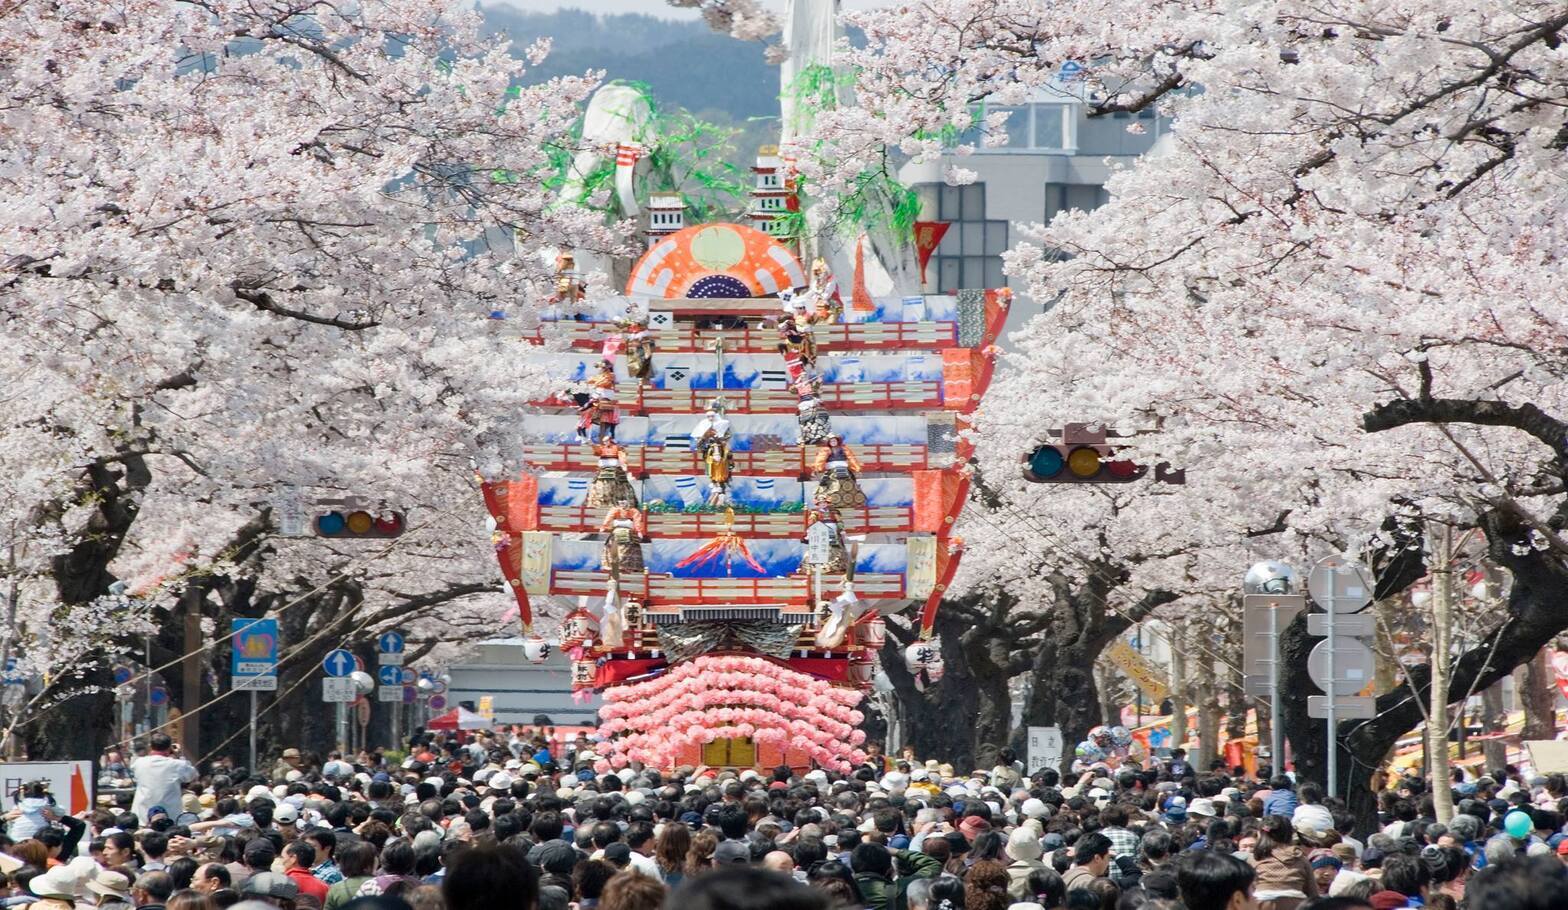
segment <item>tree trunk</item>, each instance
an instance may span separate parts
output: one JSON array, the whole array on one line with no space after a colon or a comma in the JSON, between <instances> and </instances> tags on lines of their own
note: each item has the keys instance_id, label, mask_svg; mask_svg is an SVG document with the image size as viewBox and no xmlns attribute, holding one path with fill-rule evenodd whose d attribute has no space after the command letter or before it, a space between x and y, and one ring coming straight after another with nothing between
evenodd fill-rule
<instances>
[{"instance_id":1,"label":"tree trunk","mask_svg":"<svg viewBox=\"0 0 1568 910\"><path fill-rule=\"evenodd\" d=\"M1484 734L1495 734L1503 732L1506 727L1506 711L1504 699L1504 683L1500 680L1482 692L1482 730ZM1483 754L1485 766L1488 770L1503 768L1506 764L1506 746L1500 739L1488 738L1483 740Z\"/></svg>"},{"instance_id":2,"label":"tree trunk","mask_svg":"<svg viewBox=\"0 0 1568 910\"><path fill-rule=\"evenodd\" d=\"M1172 628L1170 640L1171 661L1170 665L1171 681L1170 685L1172 709L1170 724L1171 735L1170 748L1181 748L1188 738L1187 725L1187 681L1186 664L1184 656L1185 650L1178 633Z\"/></svg>"},{"instance_id":3,"label":"tree trunk","mask_svg":"<svg viewBox=\"0 0 1568 910\"><path fill-rule=\"evenodd\" d=\"M1024 726L1058 726L1061 730L1064 745L1061 772L1066 775L1073 760L1074 747L1085 739L1090 729L1104 722L1093 667L1101 647L1091 647L1082 639L1040 649L1032 668L1033 686L1024 714Z\"/></svg>"},{"instance_id":4,"label":"tree trunk","mask_svg":"<svg viewBox=\"0 0 1568 910\"><path fill-rule=\"evenodd\" d=\"M1449 691L1450 639L1454 593L1453 586L1453 553L1452 530L1446 525L1439 528L1429 528L1428 537L1429 562L1432 580L1432 616L1431 633L1433 657L1430 663L1430 691L1426 741L1429 779L1433 784L1434 809L1437 821L1446 825L1454 815L1453 790L1447 783L1450 779L1448 695Z\"/></svg>"},{"instance_id":5,"label":"tree trunk","mask_svg":"<svg viewBox=\"0 0 1568 910\"><path fill-rule=\"evenodd\" d=\"M914 748L917 757L951 763L957 771L973 770L975 763L975 728L967 721L981 714L982 687L976 683L958 641L958 632L939 610L935 628L944 663L944 677L921 693L904 663L903 650L913 639L912 633L901 630L892 623L888 623L889 643L880 653L882 667L894 688L893 696L904 732L904 744Z\"/></svg>"},{"instance_id":6,"label":"tree trunk","mask_svg":"<svg viewBox=\"0 0 1568 910\"><path fill-rule=\"evenodd\" d=\"M1100 701L1100 713L1106 724L1115 725L1120 723L1120 708L1114 671L1106 660L1098 660L1095 665L1096 674L1095 678Z\"/></svg>"},{"instance_id":7,"label":"tree trunk","mask_svg":"<svg viewBox=\"0 0 1568 910\"><path fill-rule=\"evenodd\" d=\"M1555 672L1549 662L1546 648L1544 648L1522 667L1523 672L1516 676L1516 688L1520 694L1524 712L1524 724L1522 735L1523 740L1552 740L1556 738L1556 691Z\"/></svg>"},{"instance_id":8,"label":"tree trunk","mask_svg":"<svg viewBox=\"0 0 1568 910\"><path fill-rule=\"evenodd\" d=\"M89 497L98 505L74 546L52 560L52 576L61 603L86 604L106 595L116 579L107 566L116 557L138 513L140 495L153 479L143 457L126 455L116 462L92 462L85 470L79 489L85 502ZM49 684L43 707L26 723L22 732L29 757L36 760L59 759L98 759L115 727L114 681L109 661L100 653L97 659L80 662L79 668L60 668Z\"/></svg>"},{"instance_id":9,"label":"tree trunk","mask_svg":"<svg viewBox=\"0 0 1568 910\"><path fill-rule=\"evenodd\" d=\"M1215 758L1219 755L1219 733L1221 713L1212 658L1199 655L1195 689L1195 698L1198 705L1198 745L1196 767L1202 772L1207 772Z\"/></svg>"}]
</instances>

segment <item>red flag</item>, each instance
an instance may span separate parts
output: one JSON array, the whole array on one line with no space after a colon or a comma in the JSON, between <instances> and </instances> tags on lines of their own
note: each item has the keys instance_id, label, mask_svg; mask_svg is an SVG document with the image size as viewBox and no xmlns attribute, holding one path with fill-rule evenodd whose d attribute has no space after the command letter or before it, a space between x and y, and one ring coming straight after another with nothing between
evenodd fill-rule
<instances>
[{"instance_id":1,"label":"red flag","mask_svg":"<svg viewBox=\"0 0 1568 910\"><path fill-rule=\"evenodd\" d=\"M87 784L83 776L81 766L74 765L70 779L69 814L75 815L85 811L91 807Z\"/></svg>"},{"instance_id":2,"label":"red flag","mask_svg":"<svg viewBox=\"0 0 1568 910\"><path fill-rule=\"evenodd\" d=\"M926 282L927 266L931 257L950 227L950 223L931 221L916 221L914 227L915 241L922 283Z\"/></svg>"}]
</instances>

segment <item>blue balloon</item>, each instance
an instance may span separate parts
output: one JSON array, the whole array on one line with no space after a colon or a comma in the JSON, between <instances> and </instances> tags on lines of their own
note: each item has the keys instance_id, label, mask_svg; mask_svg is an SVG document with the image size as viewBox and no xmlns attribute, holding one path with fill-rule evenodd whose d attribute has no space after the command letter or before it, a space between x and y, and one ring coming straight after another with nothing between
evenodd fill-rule
<instances>
[{"instance_id":1,"label":"blue balloon","mask_svg":"<svg viewBox=\"0 0 1568 910\"><path fill-rule=\"evenodd\" d=\"M1506 813L1504 820L1504 829L1508 835L1516 839L1523 840L1529 837L1534 828L1533 818L1526 812L1517 809Z\"/></svg>"}]
</instances>

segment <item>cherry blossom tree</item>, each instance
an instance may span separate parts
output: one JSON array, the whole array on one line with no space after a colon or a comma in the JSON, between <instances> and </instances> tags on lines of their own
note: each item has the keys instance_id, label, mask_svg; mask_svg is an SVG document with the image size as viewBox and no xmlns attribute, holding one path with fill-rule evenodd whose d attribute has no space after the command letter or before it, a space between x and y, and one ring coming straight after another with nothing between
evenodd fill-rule
<instances>
[{"instance_id":1,"label":"cherry blossom tree","mask_svg":"<svg viewBox=\"0 0 1568 910\"><path fill-rule=\"evenodd\" d=\"M944 0L851 15L870 41L856 56L858 106L819 117L815 141L824 160L851 161L890 145L914 157L942 156L950 128L968 125L976 102L1017 103L1072 61L1082 65L1092 116L1157 106L1176 123L1169 142L1109 181L1110 204L1033 227L1007 258L1010 276L1050 309L1020 333L1013 382L991 394L979 423L983 461L1002 465L1040 440L1046 421L1099 420L1130 434L1141 456L1187 467L1187 485L1173 494L1146 484L1133 492L1038 487L1009 493L1028 516L1083 544L1101 528L1112 551L1155 536L1201 555L1189 572L1200 586L1233 588L1251 545L1288 558L1345 550L1371 559L1384 597L1425 575L1417 522L1434 519L1483 530L1494 562L1513 573L1508 615L1497 617L1485 645L1452 656L1451 699L1508 672L1568 624L1565 471L1568 464L1568 330L1561 316L1565 125L1560 34L1568 14L1546 1L1482 7L1455 3L1153 3ZM1366 762L1419 722L1425 674L1415 669L1411 687L1382 697L1378 719L1341 726L1343 787L1366 815ZM1322 730L1293 709L1284 716L1304 775L1321 776ZM1287 685L1309 691L1301 666L1310 643L1299 625L1289 637ZM1134 504L1139 497L1168 499L1169 509ZM1026 597L1043 583L1018 579Z\"/></svg>"},{"instance_id":2,"label":"cherry blossom tree","mask_svg":"<svg viewBox=\"0 0 1568 910\"><path fill-rule=\"evenodd\" d=\"M278 612L318 649L461 598L460 619L430 629L464 630L463 617L500 617L473 472L506 473L519 419L541 381L537 359L521 355L552 277L541 251L552 247L616 250L622 235L592 215L554 206L540 178L596 81L594 74L521 86L524 70L549 50L543 43L514 60L505 44L479 41L476 17L437 0L392 0L348 6L283 2L140 0L111 7L84 2L0 6L0 183L8 203L0 217L0 397L0 524L12 545L5 571L11 617L4 639L27 671L52 670L43 711L25 731L36 752L82 751L81 730L108 731L108 645L152 622L165 628L152 657L181 654L167 634L170 608L202 608L209 640L225 637L227 616ZM355 494L409 512L409 532L390 545L278 539L274 504L287 488L312 499ZM117 579L141 595L105 599Z\"/></svg>"}]
</instances>

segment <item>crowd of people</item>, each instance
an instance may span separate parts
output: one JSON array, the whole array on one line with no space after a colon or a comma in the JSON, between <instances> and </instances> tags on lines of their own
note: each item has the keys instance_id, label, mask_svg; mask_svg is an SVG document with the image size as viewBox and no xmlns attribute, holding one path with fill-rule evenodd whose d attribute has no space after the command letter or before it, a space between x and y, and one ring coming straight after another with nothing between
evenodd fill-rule
<instances>
[{"instance_id":1,"label":"crowd of people","mask_svg":"<svg viewBox=\"0 0 1568 910\"><path fill-rule=\"evenodd\" d=\"M1414 907L1513 910L1568 908L1568 786L1561 776L1527 778L1510 766L1476 780L1454 780L1457 814L1439 824L1427 783L1408 774L1387 786L1376 825L1358 821L1317 786L1263 770L1193 769L1178 750L1166 761L1096 763L1064 778L1051 768L1029 774L1008 750L991 769L967 772L936 761L886 757L874 747L866 764L844 775L817 769L630 768L597 774L590 743L561 747L530 728L452 735L420 734L405 753L313 756L288 748L269 772L235 767L226 761L197 769L161 733L133 760L105 757L134 782L134 795L121 806L111 796L78 818L60 812L43 786L30 782L11 796L0 851L6 906L46 910L664 910L1346 910Z\"/></svg>"}]
</instances>

